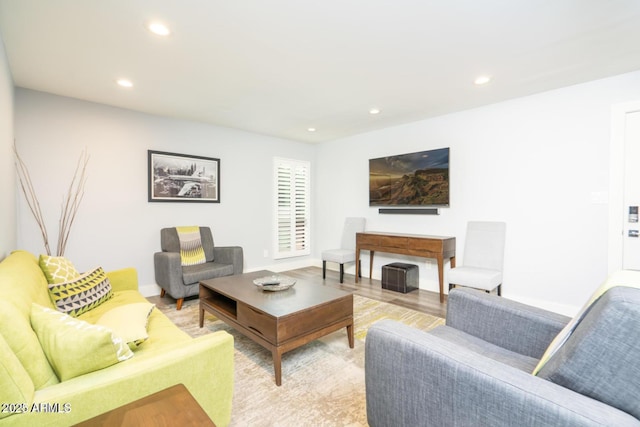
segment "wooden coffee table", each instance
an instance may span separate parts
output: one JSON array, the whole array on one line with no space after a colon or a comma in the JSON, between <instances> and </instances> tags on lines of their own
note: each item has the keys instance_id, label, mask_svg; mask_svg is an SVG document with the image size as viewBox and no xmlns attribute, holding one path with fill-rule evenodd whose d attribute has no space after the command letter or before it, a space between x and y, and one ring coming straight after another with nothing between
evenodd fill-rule
<instances>
[{"instance_id":1,"label":"wooden coffee table","mask_svg":"<svg viewBox=\"0 0 640 427\"><path fill-rule=\"evenodd\" d=\"M340 329L346 327L350 349L354 347L353 318L353 297L351 293L320 285L314 285L299 281L290 289L275 292L265 291L253 284L254 279L275 274L268 271L259 271L251 273L223 277L200 282L200 307L199 326L203 327L205 311L209 312L255 342L271 351L273 359L276 385L281 386L281 360L282 354Z\"/></svg>"},{"instance_id":2,"label":"wooden coffee table","mask_svg":"<svg viewBox=\"0 0 640 427\"><path fill-rule=\"evenodd\" d=\"M178 384L107 412L103 414L75 425L77 427L108 427L117 426L121 427L168 426L216 426L182 383Z\"/></svg>"}]
</instances>

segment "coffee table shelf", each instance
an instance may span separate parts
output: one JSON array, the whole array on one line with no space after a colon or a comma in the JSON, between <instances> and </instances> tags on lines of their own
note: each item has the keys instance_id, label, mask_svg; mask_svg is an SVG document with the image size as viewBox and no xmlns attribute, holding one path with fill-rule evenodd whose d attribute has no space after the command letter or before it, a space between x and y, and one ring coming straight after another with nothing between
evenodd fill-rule
<instances>
[{"instance_id":1,"label":"coffee table shelf","mask_svg":"<svg viewBox=\"0 0 640 427\"><path fill-rule=\"evenodd\" d=\"M201 305L204 300L204 304L213 307L222 312L233 319L237 319L237 303L236 301L222 295L212 292L213 294L201 300Z\"/></svg>"}]
</instances>

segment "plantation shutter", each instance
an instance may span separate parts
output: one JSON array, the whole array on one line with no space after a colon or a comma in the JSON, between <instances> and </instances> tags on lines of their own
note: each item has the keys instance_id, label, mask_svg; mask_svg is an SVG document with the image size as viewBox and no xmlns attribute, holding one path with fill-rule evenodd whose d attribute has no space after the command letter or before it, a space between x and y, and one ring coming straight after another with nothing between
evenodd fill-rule
<instances>
[{"instance_id":1,"label":"plantation shutter","mask_svg":"<svg viewBox=\"0 0 640 427\"><path fill-rule=\"evenodd\" d=\"M274 162L276 195L277 202L276 213L276 246L274 258L284 258L310 254L310 225L309 216L310 208L309 204L310 196L310 162L276 158Z\"/></svg>"}]
</instances>

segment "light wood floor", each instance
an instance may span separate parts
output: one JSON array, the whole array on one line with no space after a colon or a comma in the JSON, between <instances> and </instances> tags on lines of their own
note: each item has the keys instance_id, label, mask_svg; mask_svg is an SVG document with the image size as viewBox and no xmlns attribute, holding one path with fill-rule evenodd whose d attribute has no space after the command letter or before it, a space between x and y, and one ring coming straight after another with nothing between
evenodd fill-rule
<instances>
[{"instance_id":1,"label":"light wood floor","mask_svg":"<svg viewBox=\"0 0 640 427\"><path fill-rule=\"evenodd\" d=\"M322 269L318 267L306 267L298 269L280 272L281 274L321 286L329 286L351 292L358 295L385 302L444 318L446 314L446 304L447 298L445 294L445 302L441 304L439 300L439 294L434 292L419 289L405 294L398 292L382 289L380 281L363 277L356 285L354 275L345 274L343 283L339 283L339 272L327 269L326 280L322 280ZM159 306L163 306L176 302L169 295L164 297L156 296L146 298L151 302ZM188 300L198 298L194 296L186 299Z\"/></svg>"},{"instance_id":2,"label":"light wood floor","mask_svg":"<svg viewBox=\"0 0 640 427\"><path fill-rule=\"evenodd\" d=\"M353 292L354 294L389 303L394 304L439 317L445 317L446 313L446 294L444 303L440 303L438 293L419 289L405 294L398 292L382 289L380 281L363 277L356 284L354 275L345 274L343 283L339 283L339 272L331 270L327 270L325 280L322 279L322 269L318 267L307 267L279 273L307 282L316 283L319 285L331 286L340 289Z\"/></svg>"}]
</instances>

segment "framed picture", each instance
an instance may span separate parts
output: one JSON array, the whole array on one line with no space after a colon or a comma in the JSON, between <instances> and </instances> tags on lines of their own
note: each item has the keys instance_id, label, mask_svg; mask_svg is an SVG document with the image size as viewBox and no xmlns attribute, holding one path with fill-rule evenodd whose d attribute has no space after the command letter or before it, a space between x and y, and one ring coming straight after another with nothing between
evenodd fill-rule
<instances>
[{"instance_id":1,"label":"framed picture","mask_svg":"<svg viewBox=\"0 0 640 427\"><path fill-rule=\"evenodd\" d=\"M431 150L383 157L369 160L369 206L397 206L420 207L449 206L449 147Z\"/></svg>"},{"instance_id":2,"label":"framed picture","mask_svg":"<svg viewBox=\"0 0 640 427\"><path fill-rule=\"evenodd\" d=\"M220 159L189 155L148 150L148 202L193 202L220 203Z\"/></svg>"}]
</instances>

